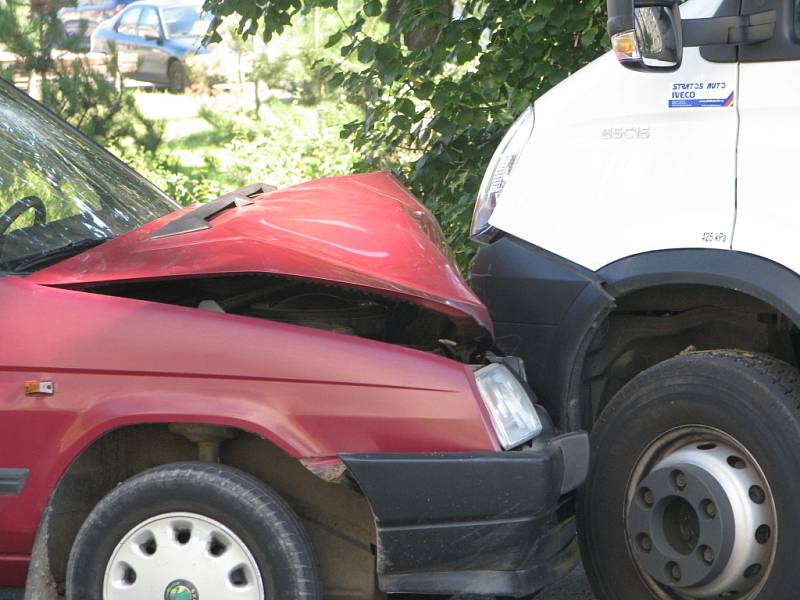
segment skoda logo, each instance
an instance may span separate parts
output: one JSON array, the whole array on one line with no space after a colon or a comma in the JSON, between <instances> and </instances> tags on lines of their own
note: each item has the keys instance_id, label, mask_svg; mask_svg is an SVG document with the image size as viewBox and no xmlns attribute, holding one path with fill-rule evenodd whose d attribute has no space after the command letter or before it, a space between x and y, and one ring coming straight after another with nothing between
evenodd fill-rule
<instances>
[{"instance_id":1,"label":"skoda logo","mask_svg":"<svg viewBox=\"0 0 800 600\"><path fill-rule=\"evenodd\" d=\"M185 580L175 580L168 585L165 591L164 600L198 600L199 596L198 592L194 585L190 582Z\"/></svg>"}]
</instances>

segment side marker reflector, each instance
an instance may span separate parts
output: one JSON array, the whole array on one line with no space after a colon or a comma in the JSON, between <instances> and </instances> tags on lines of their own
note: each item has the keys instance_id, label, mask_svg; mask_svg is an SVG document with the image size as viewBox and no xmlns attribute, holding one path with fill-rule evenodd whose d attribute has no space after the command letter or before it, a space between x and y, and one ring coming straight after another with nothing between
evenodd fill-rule
<instances>
[{"instance_id":1,"label":"side marker reflector","mask_svg":"<svg viewBox=\"0 0 800 600\"><path fill-rule=\"evenodd\" d=\"M24 386L25 390L25 395L34 397L43 396L50 396L54 394L54 385L53 381L45 380L30 380L25 382Z\"/></svg>"}]
</instances>

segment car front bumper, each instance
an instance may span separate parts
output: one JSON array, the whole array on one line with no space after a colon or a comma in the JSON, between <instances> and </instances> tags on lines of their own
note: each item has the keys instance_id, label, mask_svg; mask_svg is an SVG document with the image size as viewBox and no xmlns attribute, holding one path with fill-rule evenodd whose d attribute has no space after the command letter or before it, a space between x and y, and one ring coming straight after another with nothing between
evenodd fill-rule
<instances>
[{"instance_id":1,"label":"car front bumper","mask_svg":"<svg viewBox=\"0 0 800 600\"><path fill-rule=\"evenodd\" d=\"M568 510L558 510L567 504L565 497L583 482L588 470L589 452L588 436L583 432L558 436L542 436L525 449L508 452L410 454L351 454L340 456L369 501L376 519L378 556L377 565L380 587L386 593L448 594L467 593L484 595L527 596L568 573L579 561L574 520Z\"/></svg>"}]
</instances>

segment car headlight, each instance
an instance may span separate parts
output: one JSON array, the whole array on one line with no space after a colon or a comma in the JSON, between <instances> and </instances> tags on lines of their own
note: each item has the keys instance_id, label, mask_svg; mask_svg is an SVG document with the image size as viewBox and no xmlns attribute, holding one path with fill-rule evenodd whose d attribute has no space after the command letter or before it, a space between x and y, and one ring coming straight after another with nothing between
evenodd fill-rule
<instances>
[{"instance_id":1,"label":"car headlight","mask_svg":"<svg viewBox=\"0 0 800 600\"><path fill-rule=\"evenodd\" d=\"M541 433L543 426L538 414L524 387L506 366L499 364L491 364L476 371L475 376L480 394L489 412L497 436L503 448L507 450L518 446L532 439Z\"/></svg>"},{"instance_id":2,"label":"car headlight","mask_svg":"<svg viewBox=\"0 0 800 600\"><path fill-rule=\"evenodd\" d=\"M533 107L529 107L510 128L494 155L484 176L476 202L470 235L473 240L480 243L488 243L497 231L489 224L489 220L525 146L531 137L535 120Z\"/></svg>"}]
</instances>

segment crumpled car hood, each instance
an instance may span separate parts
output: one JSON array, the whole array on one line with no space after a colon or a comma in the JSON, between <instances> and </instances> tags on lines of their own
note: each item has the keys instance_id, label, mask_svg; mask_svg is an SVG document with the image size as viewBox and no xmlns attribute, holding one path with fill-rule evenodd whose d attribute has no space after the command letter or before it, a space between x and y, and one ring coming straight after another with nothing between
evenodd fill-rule
<instances>
[{"instance_id":1,"label":"crumpled car hood","mask_svg":"<svg viewBox=\"0 0 800 600\"><path fill-rule=\"evenodd\" d=\"M151 239L161 228L193 209L188 208L166 216L87 251L30 275L28 280L44 285L81 288L99 284L228 274L263 273L297 277L340 284L397 297L448 316L463 335L476 337L493 331L488 311L467 285L456 268L437 222L425 207L388 172L322 179L256 196L250 205L226 209L210 219L207 229Z\"/></svg>"}]
</instances>

